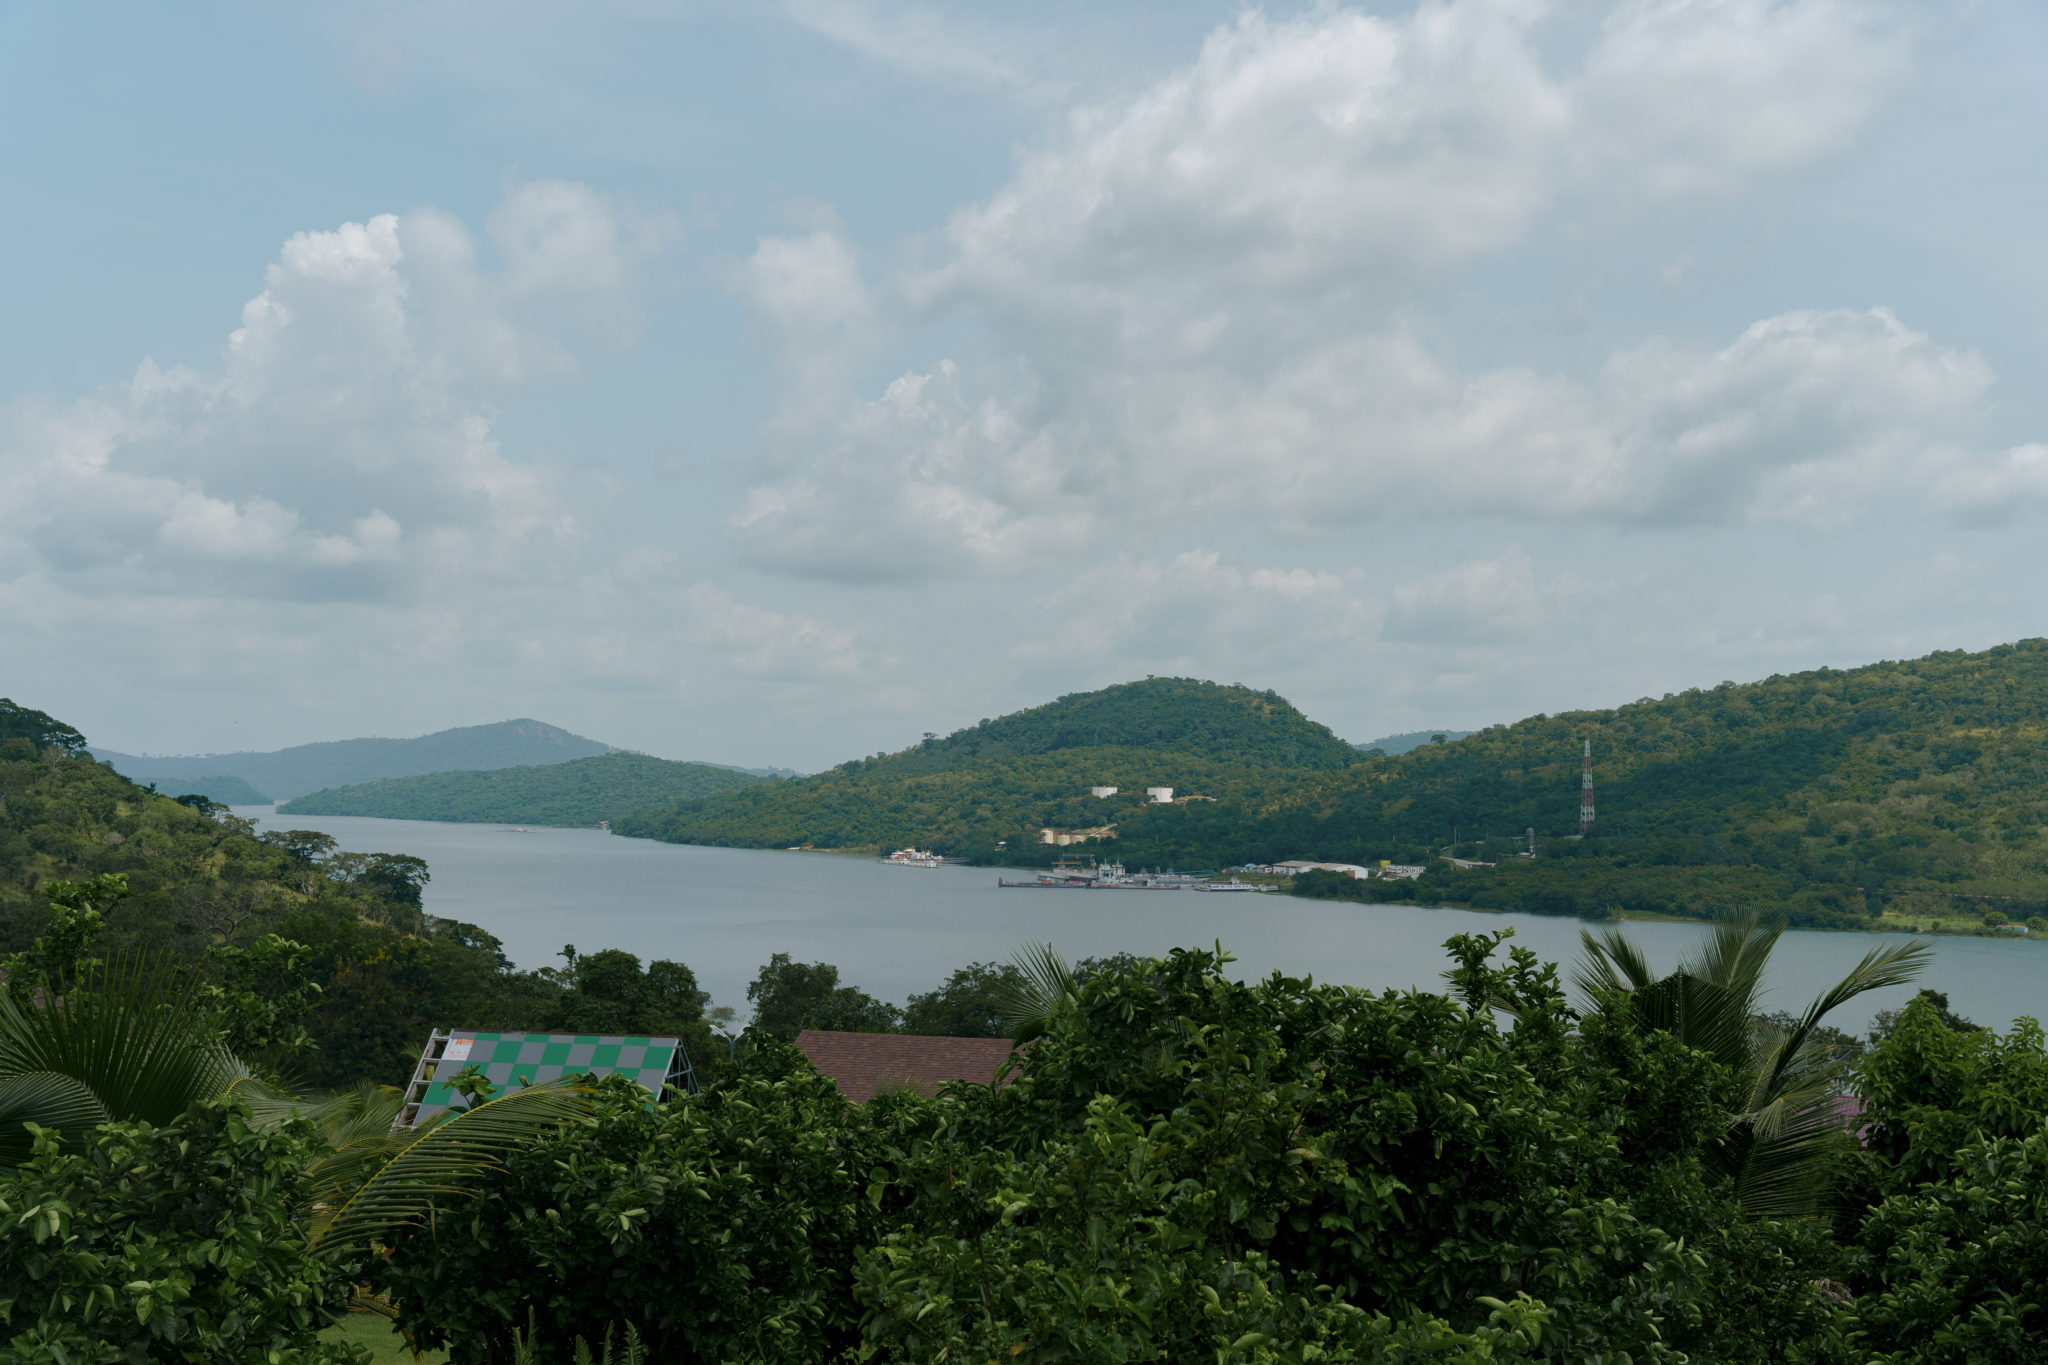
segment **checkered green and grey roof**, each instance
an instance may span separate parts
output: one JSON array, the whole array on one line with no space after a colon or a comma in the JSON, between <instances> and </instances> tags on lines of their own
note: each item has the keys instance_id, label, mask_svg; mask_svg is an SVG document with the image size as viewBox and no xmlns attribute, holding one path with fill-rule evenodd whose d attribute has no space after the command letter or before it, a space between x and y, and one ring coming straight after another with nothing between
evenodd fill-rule
<instances>
[{"instance_id":1,"label":"checkered green and grey roof","mask_svg":"<svg viewBox=\"0 0 2048 1365\"><path fill-rule=\"evenodd\" d=\"M628 1075L659 1099L665 1085L680 1090L694 1089L688 1058L678 1038L671 1036L579 1035L456 1030L434 1030L415 1068L398 1126L414 1128L452 1107L461 1108L464 1102L446 1083L467 1068L474 1067L500 1091L571 1075Z\"/></svg>"}]
</instances>

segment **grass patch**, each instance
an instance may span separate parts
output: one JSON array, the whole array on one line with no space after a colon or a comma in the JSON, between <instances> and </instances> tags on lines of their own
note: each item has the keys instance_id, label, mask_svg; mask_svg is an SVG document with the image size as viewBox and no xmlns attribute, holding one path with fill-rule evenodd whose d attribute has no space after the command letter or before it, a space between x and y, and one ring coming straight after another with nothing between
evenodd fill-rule
<instances>
[{"instance_id":1,"label":"grass patch","mask_svg":"<svg viewBox=\"0 0 2048 1365\"><path fill-rule=\"evenodd\" d=\"M403 1337L393 1331L389 1321L373 1313L356 1312L348 1315L338 1324L321 1334L324 1340L363 1345L370 1349L375 1365L417 1365L421 1362L442 1365L448 1359L444 1352L429 1351L416 1356L405 1344Z\"/></svg>"}]
</instances>

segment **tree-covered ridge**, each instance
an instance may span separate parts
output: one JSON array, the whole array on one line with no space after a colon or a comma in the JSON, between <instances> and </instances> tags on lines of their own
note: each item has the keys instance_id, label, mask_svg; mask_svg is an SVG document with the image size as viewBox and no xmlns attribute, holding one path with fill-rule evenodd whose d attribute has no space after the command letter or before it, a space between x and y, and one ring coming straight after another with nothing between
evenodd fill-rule
<instances>
[{"instance_id":1,"label":"tree-covered ridge","mask_svg":"<svg viewBox=\"0 0 2048 1365\"><path fill-rule=\"evenodd\" d=\"M429 774L328 789L300 797L278 808L281 815L337 815L460 822L503 822L538 825L588 826L666 804L756 785L765 780L748 773L704 764L670 761L632 753L617 752L555 764Z\"/></svg>"},{"instance_id":2,"label":"tree-covered ridge","mask_svg":"<svg viewBox=\"0 0 2048 1365\"><path fill-rule=\"evenodd\" d=\"M1184 678L1150 678L1085 693L1069 694L1049 703L987 721L893 754L855 762L866 772L875 768L904 773L939 771L974 763L1082 749L1154 750L1259 766L1319 770L1341 768L1358 760L1356 751L1324 726L1309 720L1277 693Z\"/></svg>"},{"instance_id":3,"label":"tree-covered ridge","mask_svg":"<svg viewBox=\"0 0 2048 1365\"><path fill-rule=\"evenodd\" d=\"M265 830L201 799L184 802L150 792L86 756L83 738L68 746L20 735L0 739L0 955L24 951L53 932L60 901L70 902L83 884L93 887L97 956L113 961L162 952L231 992L246 988L254 953L279 937L293 945L293 969L317 986L305 1023L309 1048L292 1063L296 1075L317 1084L402 1082L429 1030L438 1027L681 1034L697 1057L716 1059L702 1011L705 1002L687 968L614 950L569 955L566 967L518 971L488 931L425 914L421 890L432 874L424 861L401 853L342 853L328 836L313 831ZM276 984L257 970L253 988L268 996ZM119 889L101 896L111 877Z\"/></svg>"},{"instance_id":4,"label":"tree-covered ridge","mask_svg":"<svg viewBox=\"0 0 2048 1365\"><path fill-rule=\"evenodd\" d=\"M545 723L525 718L484 725L460 727L410 739L365 738L300 745L278 751L171 757L139 757L102 749L94 752L124 775L140 783L153 783L167 790L189 790L193 780L214 775L236 776L277 800L286 801L312 791L391 778L457 770L483 770L522 765L549 764L605 754L611 747Z\"/></svg>"},{"instance_id":5,"label":"tree-covered ridge","mask_svg":"<svg viewBox=\"0 0 2048 1365\"><path fill-rule=\"evenodd\" d=\"M2028 640L1975 654L1952 652L1846 670L1825 669L1644 700L1615 709L1540 716L1368 764L1277 801L1248 844L1297 843L1331 859L1360 860L1391 848L1434 849L1462 837L1466 854L1503 859L1500 869L1457 874L1471 899L1483 889L1510 905L1538 895L1578 896L1578 910L1609 904L1694 914L1760 900L1860 917L1890 906L1900 915L1936 922L1962 904L1973 917L2000 907L2020 921L2048 906L2048 641ZM1598 814L1590 839L1575 842L1582 738L1591 729ZM1532 866L1510 867L1515 839L1534 826L1542 854Z\"/></svg>"},{"instance_id":6,"label":"tree-covered ridge","mask_svg":"<svg viewBox=\"0 0 2048 1365\"><path fill-rule=\"evenodd\" d=\"M67 756L84 752L87 745L83 735L73 727L41 711L22 706L7 698L0 698L0 741L25 740L33 750L54 749Z\"/></svg>"},{"instance_id":7,"label":"tree-covered ridge","mask_svg":"<svg viewBox=\"0 0 2048 1365\"><path fill-rule=\"evenodd\" d=\"M1159 830L1206 827L1214 812L1264 802L1311 779L1313 771L1208 758L1159 750L1088 746L1049 754L992 758L933 771L905 771L891 759L845 765L810 778L769 784L639 814L613 824L617 833L682 842L741 847L881 847L916 843L953 855L998 862L1031 856L1043 827L1095 829L1114 824L1124 841L1152 839ZM1159 806L1148 801L1145 786L1172 786L1181 805ZM1117 795L1102 800L1088 794L1092 785L1117 786ZM1184 846L1198 860L1214 840L1202 838Z\"/></svg>"},{"instance_id":8,"label":"tree-covered ridge","mask_svg":"<svg viewBox=\"0 0 2048 1365\"><path fill-rule=\"evenodd\" d=\"M1988 930L1986 920L2026 924L2048 911L2048 641L2029 640L1975 654L1951 652L1848 670L1824 669L1492 727L1458 740L1325 769L1288 762L1286 737L1270 754L1217 743L1208 755L1132 746L1066 748L1038 754L995 755L993 735L1073 735L1075 725L1006 718L894 755L852 761L815 777L682 804L621 823L621 833L731 846L925 846L978 860L1032 863L1066 852L1037 843L1039 828L1115 828L1115 842L1089 846L1133 865L1213 867L1288 859L1432 864L1420 882L1347 884L1344 895L1563 914L1654 913L1699 917L1757 906L1807 925ZM1592 731L1598 817L1589 839L1577 839L1581 742ZM1130 684L1148 708L1181 697L1202 705L1205 684ZM1148 784L1217 799L1151 806L1141 794ZM1498 865L1463 869L1434 861L1443 853ZM1124 788L1105 802L1086 795L1095 783ZM1191 724L1178 732L1213 738L1218 729ZM1520 858L1533 827L1539 856Z\"/></svg>"},{"instance_id":9,"label":"tree-covered ridge","mask_svg":"<svg viewBox=\"0 0 2048 1365\"><path fill-rule=\"evenodd\" d=\"M1358 751L1272 693L1183 679L1149 679L1067 697L889 754L853 760L817 775L648 811L614 825L618 832L674 841L743 847L929 845L954 855L997 861L1035 847L1041 828L1141 828L1159 823L1160 813L1227 804L1234 810L1261 805L1320 775L1360 760ZM1181 806L1154 807L1143 793L1148 786L1172 786ZM1088 790L1095 785L1119 787L1116 796L1098 800Z\"/></svg>"}]
</instances>

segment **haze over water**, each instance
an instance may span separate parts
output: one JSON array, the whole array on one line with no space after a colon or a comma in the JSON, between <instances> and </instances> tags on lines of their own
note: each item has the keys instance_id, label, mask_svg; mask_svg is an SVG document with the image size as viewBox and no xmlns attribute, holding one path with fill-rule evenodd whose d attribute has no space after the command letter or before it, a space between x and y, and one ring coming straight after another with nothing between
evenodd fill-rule
<instances>
[{"instance_id":1,"label":"haze over water","mask_svg":"<svg viewBox=\"0 0 2048 1365\"><path fill-rule=\"evenodd\" d=\"M427 860L433 877L424 896L429 913L476 924L498 937L520 968L549 966L567 943L586 953L608 947L688 963L715 1002L747 1015L745 988L772 952L838 965L842 981L899 1004L970 961L1004 960L1026 940L1046 940L1070 960L1122 951L1154 955L1176 946L1224 945L1243 979L1281 972L1367 988L1442 988L1443 941L1453 934L1515 927L1515 942L1564 965L1577 959L1582 921L1538 916L1186 892L1083 893L998 889L996 869L953 867L917 871L836 855L708 848L617 837L596 831L309 816L275 817L267 806L236 810L274 828L310 828L334 836L343 851L407 853ZM2048 1004L2048 943L1983 938L1932 938L1934 958L1915 986L1867 995L1830 1018L1838 1027L1861 1033L1877 1009L1898 1006L1922 986L1947 992L1959 1014L2003 1030L2020 1014L2040 1018ZM1797 1011L1884 939L1866 934L1791 930L1775 952L1767 1008ZM1696 925L1633 922L1627 927L1662 969L1700 937Z\"/></svg>"}]
</instances>

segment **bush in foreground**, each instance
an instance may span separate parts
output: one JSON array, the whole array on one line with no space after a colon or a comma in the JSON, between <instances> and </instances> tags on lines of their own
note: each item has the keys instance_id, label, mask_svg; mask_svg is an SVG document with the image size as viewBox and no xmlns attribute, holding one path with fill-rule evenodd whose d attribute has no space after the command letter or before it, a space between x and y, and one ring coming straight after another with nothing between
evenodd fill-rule
<instances>
[{"instance_id":1,"label":"bush in foreground","mask_svg":"<svg viewBox=\"0 0 2048 1365\"><path fill-rule=\"evenodd\" d=\"M140 1122L101 1125L80 1150L62 1150L53 1132L40 1132L30 1161L0 1172L0 1310L7 1334L0 1365L78 1365L161 1360L307 1365L358 1360L353 1349L319 1342L316 1336L350 1300L350 1268L308 1259L307 1133L303 1125L258 1128L239 1101L197 1103L182 1119L159 1128Z\"/></svg>"}]
</instances>

